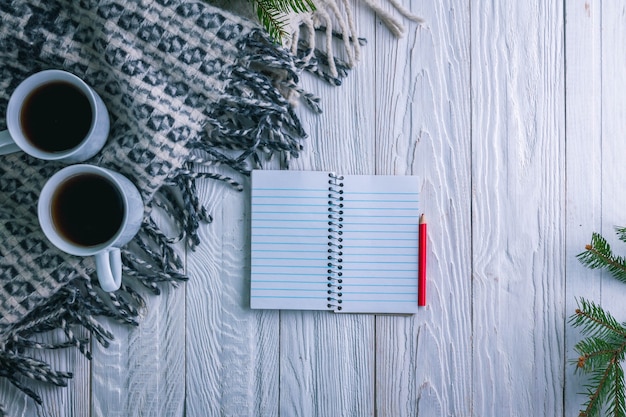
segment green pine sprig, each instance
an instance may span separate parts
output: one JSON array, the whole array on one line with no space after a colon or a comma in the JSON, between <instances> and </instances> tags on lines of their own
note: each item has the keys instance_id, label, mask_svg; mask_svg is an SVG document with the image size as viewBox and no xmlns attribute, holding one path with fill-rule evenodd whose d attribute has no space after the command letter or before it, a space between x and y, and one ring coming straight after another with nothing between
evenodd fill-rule
<instances>
[{"instance_id":1,"label":"green pine sprig","mask_svg":"<svg viewBox=\"0 0 626 417\"><path fill-rule=\"evenodd\" d=\"M599 233L592 233L592 243L587 245L585 251L577 256L582 264L591 269L606 269L614 278L626 283L626 258L615 255L607 241ZM616 228L619 239L626 242L626 229L622 228Z\"/></svg>"},{"instance_id":2,"label":"green pine sprig","mask_svg":"<svg viewBox=\"0 0 626 417\"><path fill-rule=\"evenodd\" d=\"M252 2L259 20L272 39L276 42L280 42L287 34L286 29L286 22L285 18L288 13L295 12L297 13L311 11L315 11L315 6L312 0L248 0Z\"/></svg>"},{"instance_id":3,"label":"green pine sprig","mask_svg":"<svg viewBox=\"0 0 626 417\"><path fill-rule=\"evenodd\" d=\"M589 375L589 379L585 387L587 398L579 415L583 417L599 417L604 410L607 415L615 417L626 417L626 384L622 363L626 358L626 323L620 323L600 306L582 299L570 321L572 325L581 329L582 335L586 337L573 347L579 356L574 362L578 371ZM618 280L626 283L626 258L615 254L605 238L594 232L590 244L586 246L585 251L577 256L580 262L588 268L605 270ZM626 228L616 228L617 236L622 242L626 242Z\"/></svg>"},{"instance_id":4,"label":"green pine sprig","mask_svg":"<svg viewBox=\"0 0 626 417\"><path fill-rule=\"evenodd\" d=\"M581 328L582 334L588 337L575 345L575 350L579 355L576 364L577 371L590 374L589 382L585 385L587 400L579 414L582 417L598 417L605 406L608 415L616 417L626 417L626 401L624 391L624 373L621 363L626 355L626 325L618 323L616 319L597 305L582 299L574 315L570 318L570 322L573 326Z\"/></svg>"}]
</instances>

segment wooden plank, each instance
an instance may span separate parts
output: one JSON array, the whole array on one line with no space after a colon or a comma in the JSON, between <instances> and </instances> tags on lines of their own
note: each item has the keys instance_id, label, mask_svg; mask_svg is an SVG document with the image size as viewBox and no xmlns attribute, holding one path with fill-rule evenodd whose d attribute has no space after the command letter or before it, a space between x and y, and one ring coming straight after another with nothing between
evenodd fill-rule
<instances>
[{"instance_id":1,"label":"wooden plank","mask_svg":"<svg viewBox=\"0 0 626 417\"><path fill-rule=\"evenodd\" d=\"M626 226L626 214L623 209L626 205L626 196L624 192L626 173L626 165L623 157L626 153L624 134L626 130L626 107L624 69L626 65L626 54L624 50L626 46L626 19L624 5L611 2L603 2L601 12L601 97L601 172L600 176L601 194L601 224L599 232L606 238L615 253L622 256L626 255L626 244L617 238L614 228ZM620 322L626 322L626 309L623 304L626 293L626 285L615 279L608 273L603 273L601 283L600 305Z\"/></svg>"},{"instance_id":2,"label":"wooden plank","mask_svg":"<svg viewBox=\"0 0 626 417\"><path fill-rule=\"evenodd\" d=\"M624 190L626 171L626 164L622 161L626 148L623 137L626 130L626 100L624 93L626 86L623 69L626 68L626 54L623 49L626 45L626 18L623 5L608 2L602 5L601 16L601 123L601 150L602 154L601 169L601 232L613 246L615 253L626 254L626 246L616 238L614 231L615 226L626 226L626 214L624 210L626 203L626 194ZM621 321L626 320L626 311L621 295L626 292L626 286L607 276L602 282L602 305L609 309L615 309L616 314L621 313Z\"/></svg>"},{"instance_id":3,"label":"wooden plank","mask_svg":"<svg viewBox=\"0 0 626 417\"><path fill-rule=\"evenodd\" d=\"M93 353L91 380L91 416L123 417L143 415L180 416L184 415L185 375L185 286L175 288L162 284L162 293L157 296L150 294L144 289L142 293L146 301L146 306L137 328L107 319L103 319L103 324L116 337L107 348L92 340ZM156 213L156 221L168 236L177 236L169 219ZM180 243L175 249L184 260L184 247Z\"/></svg>"},{"instance_id":4,"label":"wooden plank","mask_svg":"<svg viewBox=\"0 0 626 417\"><path fill-rule=\"evenodd\" d=\"M601 3L578 0L565 2L566 30L566 135L567 139L566 154L567 185L566 264L567 275L566 296L566 318L575 313L578 298L583 297L596 302L600 302L601 286L601 274L584 268L576 258L590 241L593 231L601 231L602 205L602 99ZM577 415L586 399L584 395L579 395L583 390L584 378L579 374L574 374L575 367L569 362L577 357L572 347L582 338L579 331L566 323L565 384L564 416Z\"/></svg>"},{"instance_id":5,"label":"wooden plank","mask_svg":"<svg viewBox=\"0 0 626 417\"><path fill-rule=\"evenodd\" d=\"M384 27L377 29L376 98L377 106L376 129L377 174L417 174L422 180L420 207L428 217L429 241L427 308L421 308L414 317L376 317L376 410L378 416L469 416L471 412L472 351L471 346L471 204L470 47L469 3L457 7L451 2L414 2L406 0L403 5L427 20L422 27L405 22L409 29L405 38L398 40L392 39Z\"/></svg>"},{"instance_id":6,"label":"wooden plank","mask_svg":"<svg viewBox=\"0 0 626 417\"><path fill-rule=\"evenodd\" d=\"M71 371L74 377L68 381L67 387L60 388L48 386L43 392L42 396L44 403L43 407L37 410L38 414L50 416L81 415L88 415L90 410L90 374L91 368L90 363L84 355L77 349L69 349L56 353L48 351L42 354L42 358L50 363L56 369ZM62 340L65 336L62 331L56 331L46 335L43 339L48 341L57 340ZM80 328L75 328L76 337L87 337L87 331ZM26 415L36 415L27 413Z\"/></svg>"},{"instance_id":7,"label":"wooden plank","mask_svg":"<svg viewBox=\"0 0 626 417\"><path fill-rule=\"evenodd\" d=\"M249 181L245 178L246 191L240 193L222 183L214 181L198 181L199 197L214 217L213 223L202 226L200 232L201 243L195 252L188 252L188 271L190 279L187 285L186 358L186 416L224 415L253 416L259 415L270 416L278 415L278 375L279 363L278 346L279 332L277 311L254 311L249 309Z\"/></svg>"},{"instance_id":8,"label":"wooden plank","mask_svg":"<svg viewBox=\"0 0 626 417\"><path fill-rule=\"evenodd\" d=\"M73 348L54 351L31 351L32 356L42 360L51 365L51 369L73 372L73 378L69 380L67 387L59 387L49 384L34 382L27 385L42 397L43 403L42 407L37 404L3 379L0 385L0 402L10 417L45 416L56 417L68 415L89 415L90 403L89 381L90 373L90 363L78 350ZM65 335L61 329L37 336L38 341L46 343L52 343L65 339ZM86 330L76 328L76 335L80 337L86 337Z\"/></svg>"},{"instance_id":9,"label":"wooden plank","mask_svg":"<svg viewBox=\"0 0 626 417\"><path fill-rule=\"evenodd\" d=\"M565 281L564 240L565 211L564 130L564 86L563 3L535 0L526 2L510 1L491 2L471 1L472 137L473 295L473 411L475 415L559 415L563 414L564 312Z\"/></svg>"},{"instance_id":10,"label":"wooden plank","mask_svg":"<svg viewBox=\"0 0 626 417\"><path fill-rule=\"evenodd\" d=\"M626 21L622 5L605 2L601 4L577 2L571 2L568 6L568 24L576 25L568 34L567 44L572 46L572 51L568 50L568 131L568 177L577 182L568 198L572 200L567 212L573 214L568 226L568 237L571 256L581 252L585 244L590 242L592 232L599 232L608 240L616 254L623 255L626 251L626 245L618 240L613 227L626 225L626 217L623 210L626 198L623 192L626 168L621 157L624 153L623 133L626 126L626 101L622 93L626 87L621 67L626 65L624 25ZM626 286L606 273L586 269L573 260L573 265L568 270L568 314L572 314L576 307L575 298L584 298L599 304L621 322L626 321L626 310L623 305L623 296ZM570 364L566 377L566 405L573 412L579 410L587 399L583 392L589 377L582 375L572 375L573 368ZM567 351L568 359L576 359L572 346L583 338L577 329L568 328Z\"/></svg>"},{"instance_id":11,"label":"wooden plank","mask_svg":"<svg viewBox=\"0 0 626 417\"><path fill-rule=\"evenodd\" d=\"M130 416L145 415L178 416L183 415L185 382L184 375L184 292L183 287L176 290L167 287L160 296L147 297L148 310L139 327L133 328L109 321L105 323L116 338L107 349L94 342L94 356L91 379L92 389L92 416Z\"/></svg>"},{"instance_id":12,"label":"wooden plank","mask_svg":"<svg viewBox=\"0 0 626 417\"><path fill-rule=\"evenodd\" d=\"M344 315L327 312L311 312L285 311L280 313L280 414L288 416L374 415L374 315ZM338 88L328 86L310 77L303 77L305 89L319 96L324 113L320 115L312 115L303 109L299 110L310 136L302 156L292 162L291 169L329 170L349 174L374 174L376 169L375 137L376 99L374 87L376 51L373 12L352 0L354 15L359 34L370 41L362 50L361 61Z\"/></svg>"}]
</instances>

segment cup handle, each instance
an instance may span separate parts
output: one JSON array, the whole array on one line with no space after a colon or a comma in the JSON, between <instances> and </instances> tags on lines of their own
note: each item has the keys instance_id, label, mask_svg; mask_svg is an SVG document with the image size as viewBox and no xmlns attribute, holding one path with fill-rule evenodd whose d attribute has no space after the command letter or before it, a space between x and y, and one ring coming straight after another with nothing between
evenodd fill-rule
<instances>
[{"instance_id":1,"label":"cup handle","mask_svg":"<svg viewBox=\"0 0 626 417\"><path fill-rule=\"evenodd\" d=\"M8 130L3 130L5 131L0 131L0 155L10 154L21 150L16 144L11 137Z\"/></svg>"},{"instance_id":2,"label":"cup handle","mask_svg":"<svg viewBox=\"0 0 626 417\"><path fill-rule=\"evenodd\" d=\"M115 291L120 288L122 275L122 266L120 249L114 247L107 250L95 254L96 269L99 282L101 287L104 291L111 292Z\"/></svg>"}]
</instances>

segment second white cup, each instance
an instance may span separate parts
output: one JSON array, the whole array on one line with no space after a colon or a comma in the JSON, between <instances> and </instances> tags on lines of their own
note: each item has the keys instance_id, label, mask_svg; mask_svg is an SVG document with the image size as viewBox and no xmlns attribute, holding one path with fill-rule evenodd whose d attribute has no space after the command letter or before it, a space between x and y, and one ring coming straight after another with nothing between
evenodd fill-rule
<instances>
[{"instance_id":1,"label":"second white cup","mask_svg":"<svg viewBox=\"0 0 626 417\"><path fill-rule=\"evenodd\" d=\"M85 164L67 166L54 174L45 184L40 195L38 205L38 216L41 228L51 243L66 253L79 256L95 256L97 276L101 287L108 292L117 290L121 285L122 265L120 248L130 241L138 232L142 223L144 207L139 191L129 179L118 173L97 166Z\"/></svg>"}]
</instances>

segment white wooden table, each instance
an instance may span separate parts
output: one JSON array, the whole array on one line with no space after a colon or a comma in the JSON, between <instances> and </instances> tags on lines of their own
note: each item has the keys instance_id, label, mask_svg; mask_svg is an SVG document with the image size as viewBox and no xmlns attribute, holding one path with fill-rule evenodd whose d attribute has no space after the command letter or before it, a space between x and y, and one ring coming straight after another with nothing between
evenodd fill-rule
<instances>
[{"instance_id":1,"label":"white wooden table","mask_svg":"<svg viewBox=\"0 0 626 417\"><path fill-rule=\"evenodd\" d=\"M5 383L0 386L0 400L14 416L493 416L573 416L583 402L581 378L574 373L572 345L580 338L567 322L581 296L601 303L621 320L626 320L626 286L582 267L575 258L596 230L614 242L613 225L626 225L626 163L626 20L622 2L573 0L425 1L404 0L405 5L426 19L424 27L411 26L407 37L398 40L360 3L355 6L358 30L369 40L360 64L339 89L305 76L305 86L322 97L325 112L320 117L299 109L310 137L301 158L292 162L292 169L340 170L351 173L420 175L422 208L429 218L429 304L413 317L332 314L327 312L257 311L249 310L249 196L210 181L200 184L202 197L216 221L201 228L202 246L185 257L190 280L185 286L150 299L149 311L139 328L131 329L108 323L117 340L106 350L94 344L95 358L90 362L72 350L47 355L56 367L76 373L68 389L40 386L46 405L40 409Z\"/></svg>"}]
</instances>

